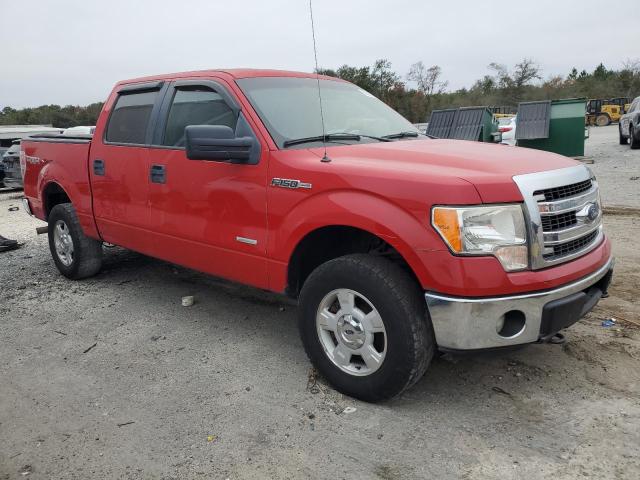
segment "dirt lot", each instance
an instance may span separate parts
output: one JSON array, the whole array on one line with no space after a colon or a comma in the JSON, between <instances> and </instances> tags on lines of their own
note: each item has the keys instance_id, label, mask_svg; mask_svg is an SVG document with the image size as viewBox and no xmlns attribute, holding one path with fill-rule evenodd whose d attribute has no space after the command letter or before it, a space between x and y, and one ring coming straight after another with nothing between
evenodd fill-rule
<instances>
[{"instance_id":1,"label":"dirt lot","mask_svg":"<svg viewBox=\"0 0 640 480\"><path fill-rule=\"evenodd\" d=\"M437 359L424 378L401 398L381 405L364 404L336 393L313 375L296 332L295 307L276 296L231 284L120 249L107 249L104 269L97 277L76 283L61 278L50 259L45 236L35 236L34 227L40 224L20 211L8 212L10 205L19 205L19 193L0 194L0 233L23 241L23 248L0 255L0 478L75 479L99 478L166 479L207 478L253 479L276 478L397 479L412 478L475 479L640 478L640 328L640 305L636 299L640 288L640 216L610 214L605 220L618 262L611 294L591 315L569 330L567 345L534 345L517 352ZM588 150L604 191L605 202L640 208L640 182L626 179L640 175L640 153L617 145L614 128L593 131ZM188 309L179 304L182 295L195 294L197 303ZM611 316L619 320L615 327L603 328L600 321Z\"/></svg>"},{"instance_id":2,"label":"dirt lot","mask_svg":"<svg viewBox=\"0 0 640 480\"><path fill-rule=\"evenodd\" d=\"M605 127L590 127L590 137L585 144L585 154L588 162L594 161L589 166L595 173L600 183L603 202L606 206L626 206L640 209L640 151L630 149L628 145L620 145L618 141L618 124Z\"/></svg>"}]
</instances>

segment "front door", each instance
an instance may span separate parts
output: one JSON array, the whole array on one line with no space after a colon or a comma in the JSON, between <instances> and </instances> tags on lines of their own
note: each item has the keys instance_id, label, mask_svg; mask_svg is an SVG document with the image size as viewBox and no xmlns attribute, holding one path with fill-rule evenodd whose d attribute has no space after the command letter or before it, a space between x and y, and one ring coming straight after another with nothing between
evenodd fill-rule
<instances>
[{"instance_id":1,"label":"front door","mask_svg":"<svg viewBox=\"0 0 640 480\"><path fill-rule=\"evenodd\" d=\"M257 138L248 124L235 99L221 81L203 80L174 81L169 87L159 117L159 127L149 152L149 199L151 230L153 238L154 256L216 275L264 288L268 286L266 267L267 222L266 217L266 186L268 151L262 147L259 159L254 164L195 160L187 159L185 152L185 127L191 125L222 125L230 127L241 136L251 135Z\"/></svg>"}]
</instances>

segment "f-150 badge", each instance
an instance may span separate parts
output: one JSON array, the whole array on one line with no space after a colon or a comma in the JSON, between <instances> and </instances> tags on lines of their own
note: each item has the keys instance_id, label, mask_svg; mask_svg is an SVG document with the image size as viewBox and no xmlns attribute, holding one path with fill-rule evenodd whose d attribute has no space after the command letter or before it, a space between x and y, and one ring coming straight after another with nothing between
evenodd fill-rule
<instances>
[{"instance_id":1,"label":"f-150 badge","mask_svg":"<svg viewBox=\"0 0 640 480\"><path fill-rule=\"evenodd\" d=\"M301 182L300 180L293 179L273 178L271 182L271 186L292 189L296 189L300 188L307 189L312 189L312 183Z\"/></svg>"}]
</instances>

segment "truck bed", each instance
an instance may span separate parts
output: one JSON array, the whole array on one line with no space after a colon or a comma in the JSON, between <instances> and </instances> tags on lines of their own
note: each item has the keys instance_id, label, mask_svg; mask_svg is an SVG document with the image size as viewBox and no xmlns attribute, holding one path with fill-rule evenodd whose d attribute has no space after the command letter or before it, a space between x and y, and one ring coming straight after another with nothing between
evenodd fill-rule
<instances>
[{"instance_id":1,"label":"truck bed","mask_svg":"<svg viewBox=\"0 0 640 480\"><path fill-rule=\"evenodd\" d=\"M21 166L24 170L24 193L29 203L32 212L36 217L46 221L49 211L46 200L49 194L66 195L74 206L80 222L86 234L94 237L98 236L92 213L91 193L88 166L88 161L92 137L91 135L68 136L43 134L24 139L21 143ZM65 179L64 188L56 183L55 179Z\"/></svg>"}]
</instances>

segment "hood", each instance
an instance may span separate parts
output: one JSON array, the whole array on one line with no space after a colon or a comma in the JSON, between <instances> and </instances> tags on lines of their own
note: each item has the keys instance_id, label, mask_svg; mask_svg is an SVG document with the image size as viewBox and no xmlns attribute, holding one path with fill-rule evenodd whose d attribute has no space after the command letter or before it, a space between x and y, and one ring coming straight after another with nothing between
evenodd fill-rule
<instances>
[{"instance_id":1,"label":"hood","mask_svg":"<svg viewBox=\"0 0 640 480\"><path fill-rule=\"evenodd\" d=\"M483 202L490 203L522 201L522 196L513 180L513 176L570 167L580 163L563 156L539 150L476 142L453 140L427 139L423 140L408 140L385 143L370 143L328 148L329 156L338 163L358 163L361 167L413 175L426 175L444 177L456 177L471 183L475 186ZM314 153L323 155L322 149L313 149Z\"/></svg>"}]
</instances>

